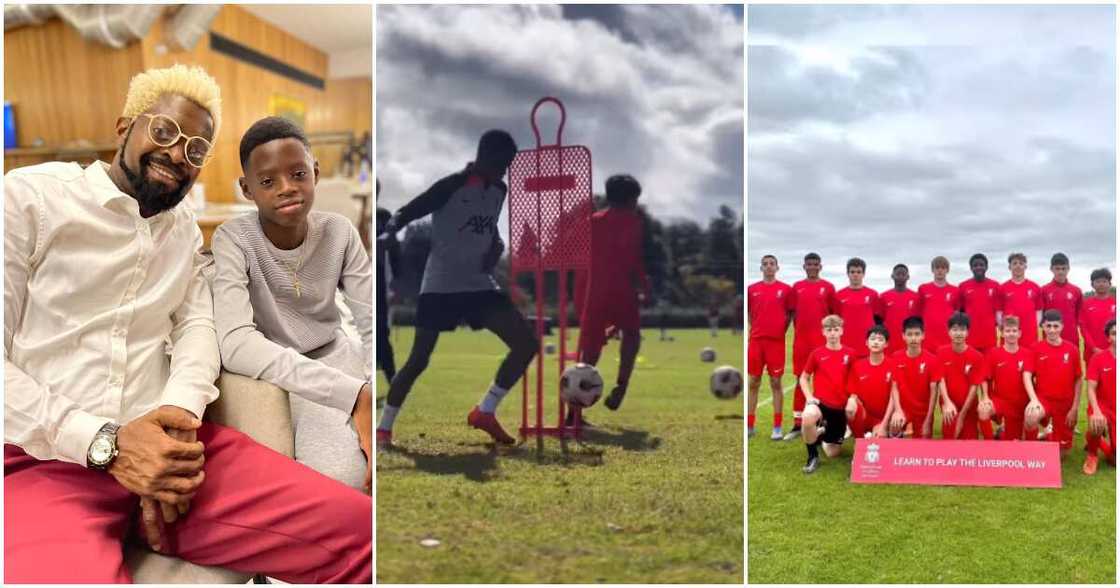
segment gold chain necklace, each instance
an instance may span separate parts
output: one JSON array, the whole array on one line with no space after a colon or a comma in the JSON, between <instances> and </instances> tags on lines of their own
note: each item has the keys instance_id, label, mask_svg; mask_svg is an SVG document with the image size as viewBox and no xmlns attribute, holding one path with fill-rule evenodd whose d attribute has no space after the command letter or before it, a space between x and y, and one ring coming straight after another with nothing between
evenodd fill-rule
<instances>
[{"instance_id":1,"label":"gold chain necklace","mask_svg":"<svg viewBox=\"0 0 1120 588\"><path fill-rule=\"evenodd\" d=\"M301 252L294 269L292 267L286 260L280 260L291 275L293 288L294 288L297 299L301 298L301 286L298 275L298 272L302 266L303 260L303 253Z\"/></svg>"}]
</instances>

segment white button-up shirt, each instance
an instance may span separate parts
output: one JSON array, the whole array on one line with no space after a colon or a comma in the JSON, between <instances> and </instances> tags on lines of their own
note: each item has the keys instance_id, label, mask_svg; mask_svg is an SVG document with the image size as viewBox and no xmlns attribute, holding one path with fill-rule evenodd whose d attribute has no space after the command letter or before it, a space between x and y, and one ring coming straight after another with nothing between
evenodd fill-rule
<instances>
[{"instance_id":1,"label":"white button-up shirt","mask_svg":"<svg viewBox=\"0 0 1120 588\"><path fill-rule=\"evenodd\" d=\"M49 163L16 169L4 176L4 345L5 351L4 440L43 460L53 459L85 465L87 450L95 434L108 421L124 424L161 405L179 406L201 418L206 405L215 399L220 360L213 318L212 292L202 270L211 263L201 252L202 236L188 203L144 219L134 198L120 191L107 174L108 164L97 162L84 169L74 163Z\"/></svg>"}]
</instances>

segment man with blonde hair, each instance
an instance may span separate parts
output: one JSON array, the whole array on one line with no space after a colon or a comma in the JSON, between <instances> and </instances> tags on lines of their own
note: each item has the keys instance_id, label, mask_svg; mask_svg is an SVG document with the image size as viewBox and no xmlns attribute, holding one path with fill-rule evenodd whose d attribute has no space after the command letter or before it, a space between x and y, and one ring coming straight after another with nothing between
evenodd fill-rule
<instances>
[{"instance_id":1,"label":"man with blonde hair","mask_svg":"<svg viewBox=\"0 0 1120 588\"><path fill-rule=\"evenodd\" d=\"M121 117L116 120L117 150L111 163L95 162L84 169L75 163L54 162L12 170L5 177L4 333L5 355L5 581L12 583L127 583L132 580L120 546L139 510L138 530L155 550L196 563L262 573L293 583L328 582L371 583L370 498L260 445L232 429L201 421L206 406L219 395L214 385L220 366L211 291L202 270L210 263L201 253L202 236L189 206L178 206L209 159L221 121L221 96L216 82L200 68L175 67L145 71L133 78Z\"/></svg>"}]
</instances>

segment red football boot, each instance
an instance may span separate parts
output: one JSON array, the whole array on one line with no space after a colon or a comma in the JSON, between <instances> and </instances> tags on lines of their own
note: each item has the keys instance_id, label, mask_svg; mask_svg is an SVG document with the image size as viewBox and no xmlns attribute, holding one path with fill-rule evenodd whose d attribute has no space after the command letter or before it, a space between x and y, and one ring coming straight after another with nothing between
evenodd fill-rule
<instances>
[{"instance_id":1,"label":"red football boot","mask_svg":"<svg viewBox=\"0 0 1120 588\"><path fill-rule=\"evenodd\" d=\"M516 443L515 439L505 432L497 420L494 414L481 412L476 405L469 414L467 418L467 424L472 427L484 431L490 435L496 443L511 445Z\"/></svg>"}]
</instances>

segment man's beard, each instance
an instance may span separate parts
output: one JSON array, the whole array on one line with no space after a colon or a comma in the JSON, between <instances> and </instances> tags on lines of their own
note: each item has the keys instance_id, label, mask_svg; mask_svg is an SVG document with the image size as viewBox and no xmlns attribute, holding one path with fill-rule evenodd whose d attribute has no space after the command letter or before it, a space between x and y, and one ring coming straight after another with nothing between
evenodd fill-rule
<instances>
[{"instance_id":1,"label":"man's beard","mask_svg":"<svg viewBox=\"0 0 1120 588\"><path fill-rule=\"evenodd\" d=\"M162 183L150 180L147 173L153 155L152 151L140 157L140 173L133 172L125 162L124 153L131 135L131 128L125 140L125 146L121 148L120 163L121 167L134 192L133 197L138 201L141 212L146 216L151 216L172 209L181 202L186 195L192 183L188 180L181 181L177 189L167 190ZM172 162L159 159L159 163L170 169L176 168Z\"/></svg>"}]
</instances>

